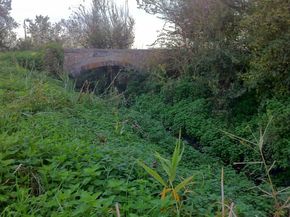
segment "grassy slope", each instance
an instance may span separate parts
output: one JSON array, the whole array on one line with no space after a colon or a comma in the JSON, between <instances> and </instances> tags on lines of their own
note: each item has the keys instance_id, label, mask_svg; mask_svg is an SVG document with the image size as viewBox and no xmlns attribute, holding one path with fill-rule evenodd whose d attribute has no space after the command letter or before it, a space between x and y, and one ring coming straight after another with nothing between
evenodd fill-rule
<instances>
[{"instance_id":1,"label":"grassy slope","mask_svg":"<svg viewBox=\"0 0 290 217\"><path fill-rule=\"evenodd\" d=\"M67 83L51 79L42 73L30 72L16 66L9 65L2 61L0 65L0 193L0 212L2 216L116 216L114 206L116 202L120 203L122 216L175 216L173 207L169 206L160 213L161 203L158 193L163 189L140 168L136 164L136 159L144 159L150 166L154 160L152 154L156 150L166 155L170 154L174 146L174 139L167 134L160 123L133 111L119 111L111 105L89 94L74 93ZM189 189L182 211L182 216L212 216L220 210L220 199L219 180L221 164L216 160L200 153L187 146L179 175L186 177L193 174L195 183ZM225 179L225 191L227 204L234 200L236 207L236 212L243 216L264 216L268 205L253 191L248 189L254 186L244 176L235 174L231 169L226 168Z\"/></svg>"}]
</instances>

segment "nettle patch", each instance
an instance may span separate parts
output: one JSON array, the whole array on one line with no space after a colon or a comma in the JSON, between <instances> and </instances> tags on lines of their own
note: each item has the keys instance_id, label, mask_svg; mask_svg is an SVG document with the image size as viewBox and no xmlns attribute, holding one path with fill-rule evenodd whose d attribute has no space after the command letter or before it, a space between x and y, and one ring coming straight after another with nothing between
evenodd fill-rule
<instances>
[{"instance_id":1,"label":"nettle patch","mask_svg":"<svg viewBox=\"0 0 290 217\"><path fill-rule=\"evenodd\" d=\"M233 169L222 164L218 159L197 151L179 140L179 145L174 149L176 139L167 132L161 122L153 119L149 115L125 108L118 108L109 101L102 100L90 92L75 92L66 79L56 80L42 73L24 70L18 67L10 67L7 74L7 67L1 66L0 71L0 112L0 208L2 216L115 216L119 214L123 216L215 216L235 214L241 216L264 216L272 210L271 201L261 197L258 190L249 190L255 186L244 175L235 173ZM223 190L221 190L221 177L223 177ZM224 175L220 175L224 166ZM137 162L142 162L143 169ZM156 151L161 154L154 155Z\"/></svg>"}]
</instances>

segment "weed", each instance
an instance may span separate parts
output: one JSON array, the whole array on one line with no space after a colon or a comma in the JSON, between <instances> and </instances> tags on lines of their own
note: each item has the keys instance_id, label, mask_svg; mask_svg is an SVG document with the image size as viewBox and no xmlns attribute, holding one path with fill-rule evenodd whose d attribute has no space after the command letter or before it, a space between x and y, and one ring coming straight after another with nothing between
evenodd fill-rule
<instances>
[{"instance_id":1,"label":"weed","mask_svg":"<svg viewBox=\"0 0 290 217\"><path fill-rule=\"evenodd\" d=\"M220 195L218 178L221 165L217 159L182 145L180 139L177 143L171 161L165 158L168 152L172 152L175 139L166 130L160 121L155 120L147 114L124 108L120 108L119 99L107 100L99 98L92 93L90 88L84 87L82 92L75 92L73 82L69 80L68 76L63 74L62 80L57 80L40 71L30 70L11 64L10 59L1 54L0 73L0 206L0 216L115 216L119 209L121 216L156 216L173 217L179 212L180 216L210 216L217 212L219 208ZM252 183L243 175L237 175L230 167L224 167L227 178L225 189L227 197L232 198L235 203L235 212L241 216L265 216L268 204L261 198L257 197L255 191L249 192L243 190L252 187ZM164 168L166 178L162 178L166 185L160 191L160 186L150 178L144 179L144 169L134 166L137 159L143 159L154 164L159 169L158 164L151 154L153 150L159 153L156 157ZM193 173L196 185L193 192L191 183ZM160 192L164 195L162 200L157 196ZM179 181L179 177L190 177ZM184 188L193 193L184 195L188 192ZM175 210L174 203L179 211ZM226 205L231 205L225 201Z\"/></svg>"},{"instance_id":2,"label":"weed","mask_svg":"<svg viewBox=\"0 0 290 217\"><path fill-rule=\"evenodd\" d=\"M180 163L184 149L181 144L181 132L180 132L178 141L177 141L172 157L171 161L165 158L164 158L158 153L155 154L156 158L160 161L162 168L166 174L167 176L167 180L164 180L158 173L158 172L139 161L139 165L143 167L151 176L163 186L163 189L161 193L161 199L164 200L169 192L176 203L176 205L177 215L180 216L180 210L181 202L180 191L190 184L193 178L193 176L191 176L185 179L178 184L174 184L176 177L178 165Z\"/></svg>"},{"instance_id":3,"label":"weed","mask_svg":"<svg viewBox=\"0 0 290 217\"><path fill-rule=\"evenodd\" d=\"M271 173L270 173L273 168L275 164L275 161L270 164L267 163L264 152L264 145L266 142L266 136L270 125L272 121L273 117L271 117L266 126L264 130L260 129L258 139L253 133L254 142L224 131L227 135L234 139L239 141L241 144L246 145L254 151L259 153L260 159L256 159L253 161L243 163L239 162L239 164L260 164L263 168L264 173L266 178L263 180L266 185L265 189L257 187L260 191L264 193L264 196L269 197L273 200L275 212L273 214L274 217L279 217L286 216L287 212L289 215L290 201L290 196L289 187L278 190L275 186L272 180Z\"/></svg>"}]
</instances>

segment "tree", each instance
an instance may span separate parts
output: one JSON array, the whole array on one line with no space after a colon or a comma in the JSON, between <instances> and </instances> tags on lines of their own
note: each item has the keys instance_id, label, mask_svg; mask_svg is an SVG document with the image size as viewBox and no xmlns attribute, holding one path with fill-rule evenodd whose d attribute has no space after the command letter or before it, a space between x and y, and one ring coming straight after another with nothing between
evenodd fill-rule
<instances>
[{"instance_id":1,"label":"tree","mask_svg":"<svg viewBox=\"0 0 290 217\"><path fill-rule=\"evenodd\" d=\"M28 24L27 29L27 33L31 40L34 46L37 47L41 46L50 42L57 42L61 43L63 39L62 32L63 31L62 27L60 23L53 23L53 24L49 21L49 17L47 16L37 15L39 16L36 16L34 21L29 19L25 19Z\"/></svg>"},{"instance_id":2,"label":"tree","mask_svg":"<svg viewBox=\"0 0 290 217\"><path fill-rule=\"evenodd\" d=\"M6 50L10 48L16 40L16 35L13 31L13 29L17 27L18 25L15 21L10 15L11 5L11 0L0 0L0 50Z\"/></svg>"},{"instance_id":3,"label":"tree","mask_svg":"<svg viewBox=\"0 0 290 217\"><path fill-rule=\"evenodd\" d=\"M244 78L250 88L255 88L259 96L263 98L275 95L278 96L289 96L290 92L290 42L290 17L289 0L252 0L252 4L242 23L243 32L246 32L245 36L248 49L251 51L251 68L244 76Z\"/></svg>"},{"instance_id":4,"label":"tree","mask_svg":"<svg viewBox=\"0 0 290 217\"><path fill-rule=\"evenodd\" d=\"M124 9L117 5L114 1L110 0L93 0L92 4L90 9L86 9L82 4L72 15L69 20L63 21L63 25L64 25L66 29L66 33L70 38L71 43L75 46L81 46L89 48L119 48L119 49L131 47L134 41L134 19L130 15L126 4L125 9Z\"/></svg>"},{"instance_id":5,"label":"tree","mask_svg":"<svg viewBox=\"0 0 290 217\"><path fill-rule=\"evenodd\" d=\"M247 52L243 45L243 37L241 37L240 24L248 5L246 0L137 0L138 5L150 14L154 14L165 20L167 24L157 41L163 45L174 48L177 52L172 59L177 61L174 65L179 67L180 74L190 75L194 81L205 86L209 90L217 110L221 111L244 92L240 85L239 74L243 73L243 69L247 64L246 60Z\"/></svg>"},{"instance_id":6,"label":"tree","mask_svg":"<svg viewBox=\"0 0 290 217\"><path fill-rule=\"evenodd\" d=\"M198 48L209 47L219 44L215 42L221 42L225 43L231 40L235 40L237 35L236 26L241 17L243 11L247 4L246 5L247 0L137 0L138 6L144 9L148 13L157 15L168 23L165 28L161 38L161 42L168 41L167 45L174 45L193 48L197 51Z\"/></svg>"}]
</instances>

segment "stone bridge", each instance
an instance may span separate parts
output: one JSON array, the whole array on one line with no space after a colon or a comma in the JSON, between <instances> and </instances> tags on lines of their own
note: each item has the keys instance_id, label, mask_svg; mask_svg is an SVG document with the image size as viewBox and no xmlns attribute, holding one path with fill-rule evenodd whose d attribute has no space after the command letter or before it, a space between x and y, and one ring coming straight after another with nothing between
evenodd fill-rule
<instances>
[{"instance_id":1,"label":"stone bridge","mask_svg":"<svg viewBox=\"0 0 290 217\"><path fill-rule=\"evenodd\" d=\"M138 71L146 70L155 65L165 63L167 50L157 49L144 50L134 49L82 49L65 49L64 53L65 57L64 62L64 69L73 77L79 77L83 73L91 70L100 69L106 67L115 67L113 66L122 67L128 67L134 69Z\"/></svg>"}]
</instances>

